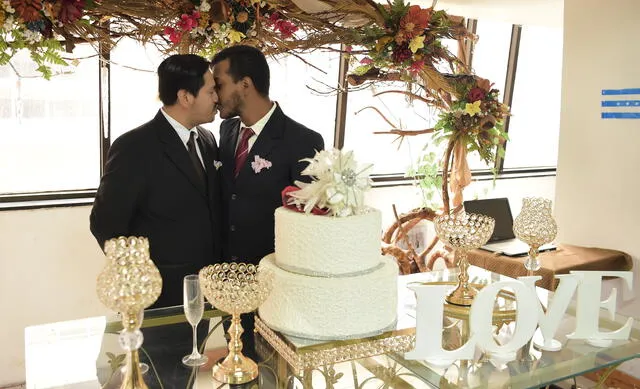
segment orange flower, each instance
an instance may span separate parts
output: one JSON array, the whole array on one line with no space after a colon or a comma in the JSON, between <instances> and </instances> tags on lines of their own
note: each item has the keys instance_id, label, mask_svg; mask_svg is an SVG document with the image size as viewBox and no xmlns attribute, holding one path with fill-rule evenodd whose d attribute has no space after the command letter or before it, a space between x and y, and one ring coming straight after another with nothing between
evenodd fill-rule
<instances>
[{"instance_id":1,"label":"orange flower","mask_svg":"<svg viewBox=\"0 0 640 389\"><path fill-rule=\"evenodd\" d=\"M43 4L41 0L11 0L10 3L15 10L16 15L26 22L41 20L40 10L43 8Z\"/></svg>"},{"instance_id":2,"label":"orange flower","mask_svg":"<svg viewBox=\"0 0 640 389\"><path fill-rule=\"evenodd\" d=\"M407 14L400 20L400 27L396 35L395 39L398 44L405 42L423 33L423 32L427 27L432 14L432 8L424 9L420 8L417 4L409 7Z\"/></svg>"},{"instance_id":3,"label":"orange flower","mask_svg":"<svg viewBox=\"0 0 640 389\"><path fill-rule=\"evenodd\" d=\"M236 19L238 23L243 23L247 22L249 18L249 14L247 12L243 11L242 11L237 14Z\"/></svg>"}]
</instances>

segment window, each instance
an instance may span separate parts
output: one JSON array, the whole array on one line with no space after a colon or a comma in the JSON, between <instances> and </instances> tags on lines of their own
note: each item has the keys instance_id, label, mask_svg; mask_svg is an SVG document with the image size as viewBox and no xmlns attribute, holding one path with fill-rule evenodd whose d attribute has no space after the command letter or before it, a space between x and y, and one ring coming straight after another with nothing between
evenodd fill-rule
<instances>
[{"instance_id":1,"label":"window","mask_svg":"<svg viewBox=\"0 0 640 389\"><path fill-rule=\"evenodd\" d=\"M513 99L509 129L509 137L504 164L504 168L545 167L557 165L561 95L562 51L562 29L550 27L524 26L522 30Z\"/></svg>"},{"instance_id":2,"label":"window","mask_svg":"<svg viewBox=\"0 0 640 389\"><path fill-rule=\"evenodd\" d=\"M431 133L405 137L402 143L395 141L397 135L375 134L375 132L388 131L393 128L377 113L368 107L375 107L396 126L405 130L422 130L432 128L438 120L439 111L433 107L419 101L410 102L405 95L398 93L387 93L375 96L381 92L394 91L407 91L406 83L390 82L377 84L365 89L351 88L348 94L344 148L348 150L354 150L359 160L365 162L374 163L373 174L404 174L415 164L424 151L434 151L439 156L443 154L447 144L441 144L437 149L431 142ZM443 43L451 53L458 54L458 41L451 39L445 39ZM448 65L442 64L437 64L438 70L444 72L448 71Z\"/></svg>"},{"instance_id":3,"label":"window","mask_svg":"<svg viewBox=\"0 0 640 389\"><path fill-rule=\"evenodd\" d=\"M322 135L326 148L332 147L334 139L336 110L336 92L338 79L339 53L318 50L301 56L301 59L293 56L283 56L269 60L271 74L270 87L270 96L272 100L278 102L284 113L288 116Z\"/></svg>"},{"instance_id":4,"label":"window","mask_svg":"<svg viewBox=\"0 0 640 389\"><path fill-rule=\"evenodd\" d=\"M11 64L0 67L0 194L96 188L99 180L99 172L98 73L98 61L94 50L88 44L77 45L71 56L79 58L77 66L62 69L65 73L54 77L49 81L42 78L36 71L27 51L20 52L12 59Z\"/></svg>"},{"instance_id":5,"label":"window","mask_svg":"<svg viewBox=\"0 0 640 389\"><path fill-rule=\"evenodd\" d=\"M158 84L157 69L159 65L166 56L161 53L152 45L144 46L137 42L127 38L120 41L111 51L111 142L123 133L133 129L151 120L162 105L158 96Z\"/></svg>"},{"instance_id":6,"label":"window","mask_svg":"<svg viewBox=\"0 0 640 389\"><path fill-rule=\"evenodd\" d=\"M70 56L76 66L64 68L50 82L41 78L27 52L22 52L13 58L11 65L0 67L0 195L96 189L100 175L99 84L98 59L93 47L81 43ZM559 125L562 49L562 29L549 27L524 26L521 33L514 87L505 168L524 168L556 166ZM351 89L347 96L344 148L355 151L360 162L374 162L374 174L403 174L413 167L425 151L441 156L446 145L433 146L430 134L406 137L400 145L395 135L373 134L380 131L389 131L392 127L370 107L375 107L400 129L413 130L432 128L438 120L438 110L419 101L411 102L403 94L391 93L373 96L381 91L406 90L407 84L387 82L363 90ZM300 56L282 56L269 59L271 74L270 98L279 103L288 116L323 135L326 147L332 147L334 141L340 56L336 51L317 50ZM144 45L124 37L111 51L110 84L102 84L110 97L110 141L151 119L160 107L157 89L157 67L166 56L153 45ZM476 33L479 37L472 58L472 66L476 74L492 81L497 89L505 90L512 24L478 21ZM471 169L489 168L474 154L469 154ZM205 125L219 140L218 128L221 120L218 116L215 121ZM458 50L458 41L444 40L444 45L455 54ZM446 71L441 64L437 64L440 71Z\"/></svg>"},{"instance_id":7,"label":"window","mask_svg":"<svg viewBox=\"0 0 640 389\"><path fill-rule=\"evenodd\" d=\"M499 89L503 97L507 70L511 37L512 25L507 23L493 22L488 22L480 20L477 24L476 34L479 38L475 45L472 60L472 66L476 75L489 80L494 84L494 88ZM482 161L477 153L470 153L468 156L469 165L471 169L489 169L493 168Z\"/></svg>"},{"instance_id":8,"label":"window","mask_svg":"<svg viewBox=\"0 0 640 389\"><path fill-rule=\"evenodd\" d=\"M431 134L411 136L406 136L402 142L394 141L397 135L379 134L374 133L389 131L393 128L374 110L366 107L373 107L380 111L389 121L400 128L406 130L419 130L432 128L437 120L437 110L417 100L412 105L403 94L391 93L375 96L376 93L397 90L406 90L406 85L402 83L391 83L375 86L366 89L349 91L348 95L344 150L354 150L357 159L361 162L374 163L372 174L380 174L405 173L419 157L423 149L431 140Z\"/></svg>"}]
</instances>

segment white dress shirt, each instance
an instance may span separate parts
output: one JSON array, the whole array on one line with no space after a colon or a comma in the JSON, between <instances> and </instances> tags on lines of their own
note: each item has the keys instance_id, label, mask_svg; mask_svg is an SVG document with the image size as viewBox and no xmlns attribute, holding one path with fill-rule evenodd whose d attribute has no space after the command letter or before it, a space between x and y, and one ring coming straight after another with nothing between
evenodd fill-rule
<instances>
[{"instance_id":1,"label":"white dress shirt","mask_svg":"<svg viewBox=\"0 0 640 389\"><path fill-rule=\"evenodd\" d=\"M197 140L199 135L195 126L190 130L174 119L161 108L160 110L167 120L171 125L174 129L179 137L187 150L188 148L187 144L189 140L191 132L195 132L196 151L202 165L204 166L200 148L198 145Z\"/></svg>"},{"instance_id":2,"label":"white dress shirt","mask_svg":"<svg viewBox=\"0 0 640 389\"><path fill-rule=\"evenodd\" d=\"M250 151L253 145L266 124L274 112L276 108L277 104L275 103L271 103L273 104L270 110L260 119L252 126L247 126L241 122L240 125L240 130L245 127L249 127L254 131L254 135L251 136L248 140L248 151ZM240 132L237 140L236 147L236 151L239 144L241 136L241 132Z\"/></svg>"}]
</instances>

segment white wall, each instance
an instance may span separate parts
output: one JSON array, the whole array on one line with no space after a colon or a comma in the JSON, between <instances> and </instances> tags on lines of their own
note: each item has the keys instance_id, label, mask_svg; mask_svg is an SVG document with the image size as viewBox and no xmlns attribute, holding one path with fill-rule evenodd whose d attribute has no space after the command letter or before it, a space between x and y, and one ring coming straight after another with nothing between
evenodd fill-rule
<instances>
[{"instance_id":1,"label":"white wall","mask_svg":"<svg viewBox=\"0 0 640 389\"><path fill-rule=\"evenodd\" d=\"M89 231L89 207L73 207L32 210L0 212L0 308L3 312L0 340L4 350L0 353L0 385L24 381L24 326L40 324L106 314L108 310L99 303L95 290L95 280L104 263L104 256Z\"/></svg>"},{"instance_id":2,"label":"white wall","mask_svg":"<svg viewBox=\"0 0 640 389\"><path fill-rule=\"evenodd\" d=\"M600 119L601 89L640 88L640 52L637 48L636 38L640 35L640 25L637 18L640 13L640 3L636 0L612 0L605 4L597 0L565 0L564 51L561 124L556 197L557 219L565 227L561 232L562 239L568 242L618 248L631 254L636 258L640 257L640 208L636 205L640 190L640 152L640 120Z\"/></svg>"},{"instance_id":3,"label":"white wall","mask_svg":"<svg viewBox=\"0 0 640 389\"><path fill-rule=\"evenodd\" d=\"M640 208L636 205L640 190L640 155L637 150L640 143L640 120L600 120L601 89L640 88L640 55L636 40L640 33L640 25L637 19L640 14L640 3L636 0L614 0L604 3L598 0L564 0L564 47L561 119L555 214L560 227L559 237L562 242L619 249L633 255L637 269L640 256ZM640 318L640 298L624 305L622 312ZM640 377L640 366L625 365L626 371ZM637 270L634 290L637 295L640 284Z\"/></svg>"}]
</instances>

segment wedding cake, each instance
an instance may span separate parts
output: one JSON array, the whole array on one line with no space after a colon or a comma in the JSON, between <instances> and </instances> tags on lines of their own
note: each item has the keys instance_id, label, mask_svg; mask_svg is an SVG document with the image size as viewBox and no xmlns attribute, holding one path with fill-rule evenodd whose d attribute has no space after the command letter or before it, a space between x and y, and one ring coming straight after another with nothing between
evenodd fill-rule
<instances>
[{"instance_id":1,"label":"wedding cake","mask_svg":"<svg viewBox=\"0 0 640 389\"><path fill-rule=\"evenodd\" d=\"M380 250L381 216L379 211L362 205L362 191L369 186L368 176L364 175L367 169L359 169L351 154L334 150L318 152L303 173L312 175L315 181L310 184L299 184L303 189L292 193L289 202L295 208L304 206L304 213L283 206L275 211L275 252L261 260L261 268L274 274L272 293L259 309L260 318L273 329L292 336L314 339L347 339L375 335L393 327L396 320L398 267L393 258L382 256ZM324 209L328 215L311 214L312 210ZM322 165L324 161L333 161L330 167Z\"/></svg>"}]
</instances>

